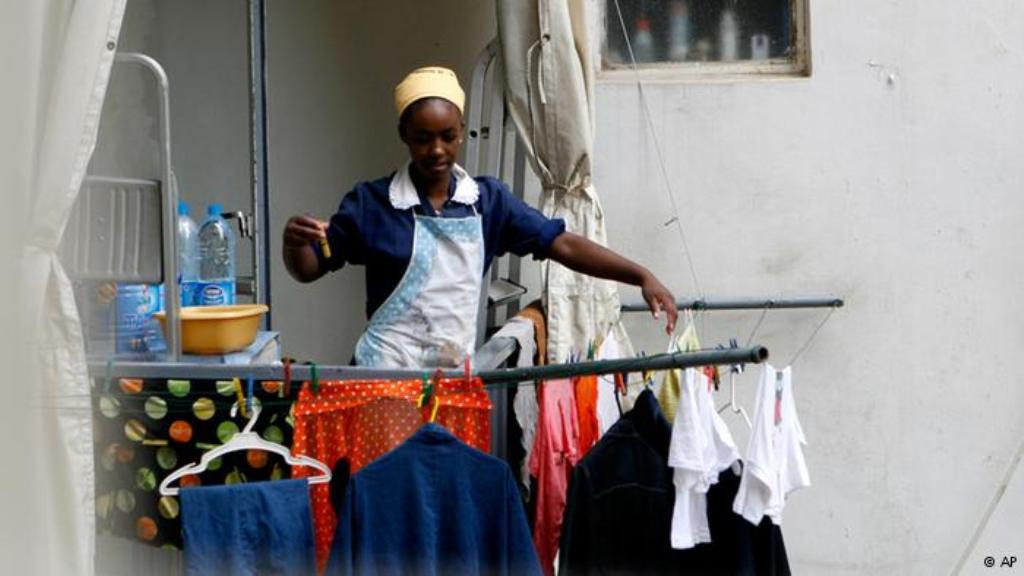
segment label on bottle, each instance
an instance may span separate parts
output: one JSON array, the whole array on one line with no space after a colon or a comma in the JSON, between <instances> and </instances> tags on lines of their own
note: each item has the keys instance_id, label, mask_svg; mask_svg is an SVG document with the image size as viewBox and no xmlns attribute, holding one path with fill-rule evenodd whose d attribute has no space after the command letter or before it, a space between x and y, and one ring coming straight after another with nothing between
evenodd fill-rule
<instances>
[{"instance_id":1,"label":"label on bottle","mask_svg":"<svg viewBox=\"0 0 1024 576\"><path fill-rule=\"evenodd\" d=\"M199 305L197 295L202 287L202 283L195 281L185 281L181 283L181 307Z\"/></svg>"},{"instance_id":2,"label":"label on bottle","mask_svg":"<svg viewBox=\"0 0 1024 576\"><path fill-rule=\"evenodd\" d=\"M160 327L153 314L163 309L162 285L132 284L119 284L117 288L115 300L115 350L119 353L134 353L157 352L165 348Z\"/></svg>"},{"instance_id":3,"label":"label on bottle","mask_svg":"<svg viewBox=\"0 0 1024 576\"><path fill-rule=\"evenodd\" d=\"M210 306L211 305L230 305L235 303L235 285L233 281L223 281L219 282L196 282L197 286L193 294L193 301L194 305Z\"/></svg>"}]
</instances>

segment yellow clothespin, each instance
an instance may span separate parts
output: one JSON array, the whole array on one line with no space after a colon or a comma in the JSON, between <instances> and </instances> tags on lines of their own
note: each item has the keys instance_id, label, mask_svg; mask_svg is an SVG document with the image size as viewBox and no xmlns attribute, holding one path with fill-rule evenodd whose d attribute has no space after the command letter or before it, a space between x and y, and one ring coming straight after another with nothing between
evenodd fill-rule
<instances>
[{"instance_id":1,"label":"yellow clothespin","mask_svg":"<svg viewBox=\"0 0 1024 576\"><path fill-rule=\"evenodd\" d=\"M439 395L434 394L434 405L432 409L431 414L429 421L431 423L435 423L440 405Z\"/></svg>"},{"instance_id":2,"label":"yellow clothespin","mask_svg":"<svg viewBox=\"0 0 1024 576\"><path fill-rule=\"evenodd\" d=\"M232 381L235 390L240 413L243 418L247 418L248 416L246 397L243 391L240 378L236 377Z\"/></svg>"}]
</instances>

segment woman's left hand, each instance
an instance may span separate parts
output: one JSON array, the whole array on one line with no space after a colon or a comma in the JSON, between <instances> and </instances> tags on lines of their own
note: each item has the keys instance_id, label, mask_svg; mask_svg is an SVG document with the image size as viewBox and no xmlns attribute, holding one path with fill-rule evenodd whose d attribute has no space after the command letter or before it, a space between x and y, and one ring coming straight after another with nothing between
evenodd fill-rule
<instances>
[{"instance_id":1,"label":"woman's left hand","mask_svg":"<svg viewBox=\"0 0 1024 576\"><path fill-rule=\"evenodd\" d=\"M651 310L653 317L657 319L661 310L665 311L667 316L666 329L666 334L672 334L674 330L678 315L678 311L676 305L674 296L653 274L648 272L645 276L641 284L642 296L649 306Z\"/></svg>"}]
</instances>

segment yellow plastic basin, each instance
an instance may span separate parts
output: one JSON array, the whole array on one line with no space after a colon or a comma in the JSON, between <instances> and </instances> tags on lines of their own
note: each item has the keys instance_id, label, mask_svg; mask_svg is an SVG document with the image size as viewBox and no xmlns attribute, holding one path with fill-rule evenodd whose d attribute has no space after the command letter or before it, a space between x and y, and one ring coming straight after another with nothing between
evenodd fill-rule
<instances>
[{"instance_id":1,"label":"yellow plastic basin","mask_svg":"<svg viewBox=\"0 0 1024 576\"><path fill-rule=\"evenodd\" d=\"M183 353L205 355L217 355L230 353L245 349L255 340L262 315L269 310L268 306L261 304L240 304L236 305L183 307L181 311L181 340ZM167 337L166 312L159 312L154 314L160 321L165 337Z\"/></svg>"}]
</instances>

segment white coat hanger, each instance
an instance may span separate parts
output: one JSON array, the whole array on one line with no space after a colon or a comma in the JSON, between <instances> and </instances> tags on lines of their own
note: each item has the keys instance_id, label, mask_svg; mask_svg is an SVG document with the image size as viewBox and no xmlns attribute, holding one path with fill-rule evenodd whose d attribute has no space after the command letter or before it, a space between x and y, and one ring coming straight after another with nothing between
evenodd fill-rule
<instances>
[{"instance_id":1,"label":"white coat hanger","mask_svg":"<svg viewBox=\"0 0 1024 576\"><path fill-rule=\"evenodd\" d=\"M255 403L251 407L251 416L243 430L226 443L218 447L205 452L198 463L190 463L176 470L165 478L159 486L159 493L163 496L178 496L179 488L170 485L185 475L198 474L206 470L210 462L228 453L253 449L266 451L278 454L284 457L286 463L295 466L307 466L319 470L322 474L308 478L309 484L319 484L328 483L331 478L331 470L325 463L307 456L294 456L288 447L265 440L252 430L261 411L261 407ZM236 414L239 404L237 400L232 406L230 413L233 418Z\"/></svg>"},{"instance_id":2,"label":"white coat hanger","mask_svg":"<svg viewBox=\"0 0 1024 576\"><path fill-rule=\"evenodd\" d=\"M752 422L746 410L736 402L736 397L735 376L743 370L743 365L730 365L729 372L730 398L729 402L718 409L719 414L727 409L731 409L732 413L736 414L740 414L747 425L748 429L752 429ZM736 339L730 339L730 348L737 348L737 343Z\"/></svg>"}]
</instances>

